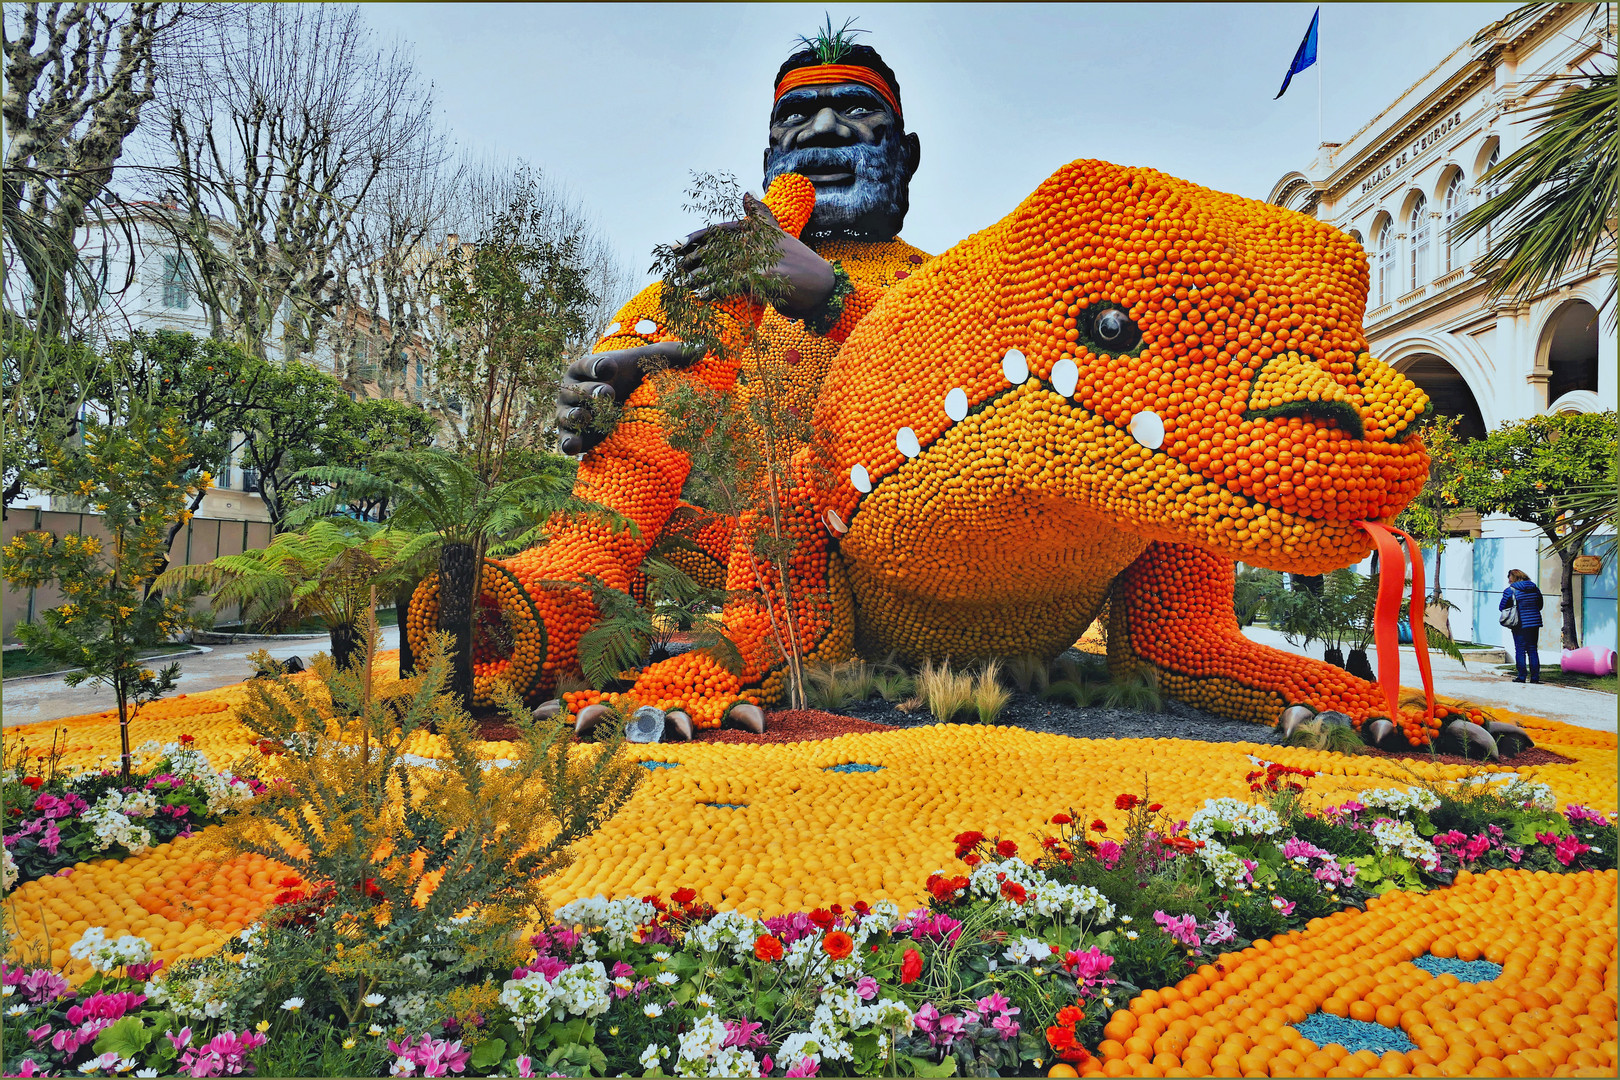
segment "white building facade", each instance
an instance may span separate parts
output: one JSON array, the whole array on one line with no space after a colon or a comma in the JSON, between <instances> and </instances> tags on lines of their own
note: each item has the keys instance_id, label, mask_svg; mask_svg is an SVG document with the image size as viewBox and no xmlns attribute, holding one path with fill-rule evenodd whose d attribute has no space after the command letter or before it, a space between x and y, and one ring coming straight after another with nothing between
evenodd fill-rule
<instances>
[{"instance_id":1,"label":"white building facade","mask_svg":"<svg viewBox=\"0 0 1620 1080\"><path fill-rule=\"evenodd\" d=\"M1507 421L1548 413L1611 410L1617 407L1617 344L1611 326L1616 259L1612 246L1589 267L1576 266L1530 303L1486 303L1487 283L1473 268L1489 241L1483 235L1462 243L1451 238L1451 225L1491 192L1485 173L1533 137L1535 124L1524 119L1568 90L1569 78L1614 62L1613 5L1556 4L1539 16L1482 41L1462 43L1344 144L1324 144L1311 166L1280 178L1267 201L1316 216L1348 233L1367 250L1371 279L1365 324L1370 350L1423 387L1441 413L1458 417L1461 437L1479 437ZM1439 564L1455 638L1512 645L1495 615L1508 568L1520 568L1536 577L1547 599L1542 647L1557 656L1559 563L1538 531L1510 518L1457 523L1476 539L1448 541ZM1598 575L1576 577L1576 617L1583 644L1616 648L1616 571L1612 557Z\"/></svg>"}]
</instances>

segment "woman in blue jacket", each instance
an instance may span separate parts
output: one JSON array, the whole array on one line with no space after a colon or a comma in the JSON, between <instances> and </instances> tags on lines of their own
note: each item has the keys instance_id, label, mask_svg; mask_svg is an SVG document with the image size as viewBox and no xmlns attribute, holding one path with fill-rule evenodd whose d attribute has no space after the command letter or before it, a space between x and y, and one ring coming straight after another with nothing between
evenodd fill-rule
<instances>
[{"instance_id":1,"label":"woman in blue jacket","mask_svg":"<svg viewBox=\"0 0 1620 1080\"><path fill-rule=\"evenodd\" d=\"M1522 570L1515 569L1508 571L1508 581L1498 609L1506 611L1512 605L1518 609L1519 625L1512 630L1515 646L1516 682L1526 682L1526 663L1528 657L1528 682L1534 684L1540 684L1540 665L1538 649L1539 631L1542 625L1543 595L1533 581Z\"/></svg>"}]
</instances>

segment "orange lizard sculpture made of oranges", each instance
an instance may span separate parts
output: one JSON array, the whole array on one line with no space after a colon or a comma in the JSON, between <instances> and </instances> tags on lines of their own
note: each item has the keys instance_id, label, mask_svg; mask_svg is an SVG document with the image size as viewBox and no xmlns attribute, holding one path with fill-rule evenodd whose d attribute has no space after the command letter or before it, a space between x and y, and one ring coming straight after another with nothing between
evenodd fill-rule
<instances>
[{"instance_id":1,"label":"orange lizard sculpture made of oranges","mask_svg":"<svg viewBox=\"0 0 1620 1080\"><path fill-rule=\"evenodd\" d=\"M1299 213L1196 186L1152 170L1083 159L1062 167L1008 216L933 259L903 243L822 245L817 252L842 263L856 288L836 325L820 336L768 309L758 313L765 347L739 365L787 364L831 442L795 455L787 524L795 539L788 590L749 552L754 521L725 521L679 501L689 462L665 440L656 402L664 379L693 379L730 391L740 368L711 358L647 381L630 396L617 429L581 463L576 491L637 521L639 538L589 523L563 526L549 544L505 560L482 600L514 609L516 650L537 650L482 664L481 691L510 668L539 697L575 668L575 647L595 616L588 592L536 585L590 574L632 592L641 558L667 528L697 540L706 555L687 564L753 596L728 604L723 621L745 662L739 675L696 653L649 665L614 703L659 706L707 728L781 698L785 618L806 658L1056 656L1107 607L1109 666L1116 672L1153 668L1170 696L1225 717L1269 723L1293 701L1362 718L1390 714L1388 688L1245 639L1232 607L1235 561L1310 575L1355 563L1425 482L1429 460L1411 426L1429 405L1419 388L1369 353L1362 325L1369 279L1365 252L1344 233ZM656 285L628 304L600 348L664 340ZM790 233L803 228L815 193L801 177L776 181L765 201ZM419 589L409 632L425 634L435 582ZM562 708L574 715L605 697L590 691L567 695Z\"/></svg>"}]
</instances>

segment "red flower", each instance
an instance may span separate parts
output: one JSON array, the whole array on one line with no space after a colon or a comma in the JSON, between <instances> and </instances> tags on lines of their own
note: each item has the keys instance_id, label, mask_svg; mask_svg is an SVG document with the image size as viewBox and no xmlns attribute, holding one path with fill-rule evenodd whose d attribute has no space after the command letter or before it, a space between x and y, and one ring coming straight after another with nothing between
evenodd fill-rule
<instances>
[{"instance_id":1,"label":"red flower","mask_svg":"<svg viewBox=\"0 0 1620 1080\"><path fill-rule=\"evenodd\" d=\"M962 861L969 866L977 866L982 860L980 856L971 852L962 857Z\"/></svg>"},{"instance_id":2,"label":"red flower","mask_svg":"<svg viewBox=\"0 0 1620 1080\"><path fill-rule=\"evenodd\" d=\"M1076 1037L1072 1027L1064 1027L1055 1026L1046 1028L1046 1035L1049 1043L1053 1049L1060 1052L1072 1048L1076 1042Z\"/></svg>"},{"instance_id":3,"label":"red flower","mask_svg":"<svg viewBox=\"0 0 1620 1080\"><path fill-rule=\"evenodd\" d=\"M754 952L757 959L767 963L775 962L783 957L783 944L779 939L769 934L762 934L756 940L754 947Z\"/></svg>"},{"instance_id":4,"label":"red flower","mask_svg":"<svg viewBox=\"0 0 1620 1080\"><path fill-rule=\"evenodd\" d=\"M1013 903L1020 904L1026 902L1027 896L1025 888L1019 883L1011 881L1004 881L1000 888L1001 895Z\"/></svg>"},{"instance_id":5,"label":"red flower","mask_svg":"<svg viewBox=\"0 0 1620 1080\"><path fill-rule=\"evenodd\" d=\"M1072 862L1074 856L1069 850L1063 850L1058 852L1057 856L1059 860L1065 863Z\"/></svg>"},{"instance_id":6,"label":"red flower","mask_svg":"<svg viewBox=\"0 0 1620 1080\"><path fill-rule=\"evenodd\" d=\"M830 930L835 922L834 916L825 909L818 908L809 913L809 918L812 923L823 930Z\"/></svg>"},{"instance_id":7,"label":"red flower","mask_svg":"<svg viewBox=\"0 0 1620 1080\"><path fill-rule=\"evenodd\" d=\"M903 955L901 967L900 980L903 985L916 981L921 975L923 968L923 960L919 952L914 948L908 948Z\"/></svg>"},{"instance_id":8,"label":"red flower","mask_svg":"<svg viewBox=\"0 0 1620 1080\"><path fill-rule=\"evenodd\" d=\"M842 916L845 912L845 910L841 904L834 903L830 907L831 913L835 916Z\"/></svg>"},{"instance_id":9,"label":"red flower","mask_svg":"<svg viewBox=\"0 0 1620 1080\"><path fill-rule=\"evenodd\" d=\"M667 910L667 906L660 898L654 895L643 896L643 901L653 907L655 911L662 912Z\"/></svg>"},{"instance_id":10,"label":"red flower","mask_svg":"<svg viewBox=\"0 0 1620 1080\"><path fill-rule=\"evenodd\" d=\"M21 782L26 786L33 790L37 791L44 783L43 778L35 776L24 777Z\"/></svg>"},{"instance_id":11,"label":"red flower","mask_svg":"<svg viewBox=\"0 0 1620 1080\"><path fill-rule=\"evenodd\" d=\"M1148 811L1152 813L1156 813L1163 809L1162 804L1154 803L1147 807Z\"/></svg>"},{"instance_id":12,"label":"red flower","mask_svg":"<svg viewBox=\"0 0 1620 1080\"><path fill-rule=\"evenodd\" d=\"M689 904L696 899L698 893L693 889L688 887L684 887L675 891L672 896L674 903L684 906Z\"/></svg>"},{"instance_id":13,"label":"red flower","mask_svg":"<svg viewBox=\"0 0 1620 1080\"><path fill-rule=\"evenodd\" d=\"M996 851L999 856L1005 859L1015 856L1018 850L1018 846L1016 842L1009 840L1002 840L996 846Z\"/></svg>"},{"instance_id":14,"label":"red flower","mask_svg":"<svg viewBox=\"0 0 1620 1080\"><path fill-rule=\"evenodd\" d=\"M1095 819L1090 826L1091 830L1096 832L1103 833L1107 832L1107 824L1100 819Z\"/></svg>"},{"instance_id":15,"label":"red flower","mask_svg":"<svg viewBox=\"0 0 1620 1080\"><path fill-rule=\"evenodd\" d=\"M1085 1014L1079 1006L1071 1005L1060 1009L1056 1019L1059 1024L1072 1028L1078 1023L1084 1020Z\"/></svg>"},{"instance_id":16,"label":"red flower","mask_svg":"<svg viewBox=\"0 0 1620 1080\"><path fill-rule=\"evenodd\" d=\"M960 834L954 838L954 842L959 848L968 849L972 848L985 839L984 833L976 831L970 831Z\"/></svg>"},{"instance_id":17,"label":"red flower","mask_svg":"<svg viewBox=\"0 0 1620 1080\"><path fill-rule=\"evenodd\" d=\"M266 755L277 755L285 753L286 749L284 745L274 740L268 738L264 738L257 741L256 746L260 753Z\"/></svg>"},{"instance_id":18,"label":"red flower","mask_svg":"<svg viewBox=\"0 0 1620 1080\"><path fill-rule=\"evenodd\" d=\"M833 960L844 960L852 954L854 947L854 940L849 934L843 931L832 931L825 936L822 943L822 949Z\"/></svg>"},{"instance_id":19,"label":"red flower","mask_svg":"<svg viewBox=\"0 0 1620 1080\"><path fill-rule=\"evenodd\" d=\"M361 889L368 898L379 899L384 896L383 890L376 884L375 878L366 878Z\"/></svg>"},{"instance_id":20,"label":"red flower","mask_svg":"<svg viewBox=\"0 0 1620 1080\"><path fill-rule=\"evenodd\" d=\"M1050 823L1057 825L1066 825L1071 823L1073 819L1068 814L1060 813L1055 815L1050 819Z\"/></svg>"},{"instance_id":21,"label":"red flower","mask_svg":"<svg viewBox=\"0 0 1620 1080\"><path fill-rule=\"evenodd\" d=\"M1056 837L1047 836L1042 839L1041 846L1044 850L1050 851L1057 847L1059 841Z\"/></svg>"},{"instance_id":22,"label":"red flower","mask_svg":"<svg viewBox=\"0 0 1620 1080\"><path fill-rule=\"evenodd\" d=\"M188 734L184 734L180 736L179 741L182 745L188 745L196 741L195 736Z\"/></svg>"},{"instance_id":23,"label":"red flower","mask_svg":"<svg viewBox=\"0 0 1620 1080\"><path fill-rule=\"evenodd\" d=\"M859 915L864 916L870 913L871 909L869 905L863 901L855 901L852 906L854 911Z\"/></svg>"},{"instance_id":24,"label":"red flower","mask_svg":"<svg viewBox=\"0 0 1620 1080\"><path fill-rule=\"evenodd\" d=\"M1126 794L1117 795L1115 802L1116 809L1126 811L1130 811L1140 804L1141 800L1133 794Z\"/></svg>"}]
</instances>

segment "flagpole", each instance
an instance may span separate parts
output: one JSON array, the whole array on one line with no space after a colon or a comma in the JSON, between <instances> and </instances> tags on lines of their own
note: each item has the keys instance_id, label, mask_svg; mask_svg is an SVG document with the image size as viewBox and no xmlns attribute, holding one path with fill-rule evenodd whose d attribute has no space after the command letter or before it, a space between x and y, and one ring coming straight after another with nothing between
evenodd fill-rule
<instances>
[{"instance_id":1,"label":"flagpole","mask_svg":"<svg viewBox=\"0 0 1620 1080\"><path fill-rule=\"evenodd\" d=\"M1319 16L1318 14L1316 64L1318 71L1318 97L1319 147L1324 142L1323 114L1323 84L1320 36Z\"/></svg>"}]
</instances>

